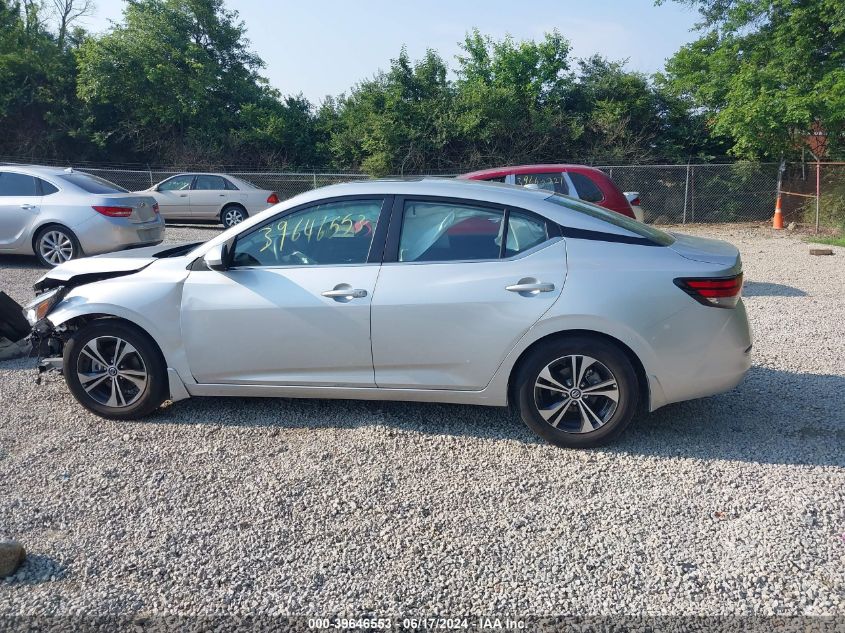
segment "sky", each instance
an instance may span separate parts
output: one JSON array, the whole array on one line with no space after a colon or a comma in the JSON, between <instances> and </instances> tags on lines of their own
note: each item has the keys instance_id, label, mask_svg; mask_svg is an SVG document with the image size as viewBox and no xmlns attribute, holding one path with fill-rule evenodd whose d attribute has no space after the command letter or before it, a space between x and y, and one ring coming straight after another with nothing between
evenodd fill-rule
<instances>
[{"instance_id":1,"label":"sky","mask_svg":"<svg viewBox=\"0 0 845 633\"><path fill-rule=\"evenodd\" d=\"M656 7L653 0L522 0L424 0L418 3L404 0L292 0L227 0L227 7L238 11L246 26L252 49L267 63L262 74L285 95L302 93L315 105L328 96L348 92L353 85L388 67L391 59L396 58L404 44L412 60L420 58L428 48L436 49L452 68L463 36L474 27L498 40L509 34L518 40L541 39L544 33L556 28L571 42L573 57L587 57L597 52L613 60L628 59L628 69L651 73L663 69L665 60L684 44L696 39L692 27L698 18L695 12L673 1ZM120 21L124 4L123 0L96 0L96 12L81 24L97 33L108 29L111 21Z\"/></svg>"}]
</instances>

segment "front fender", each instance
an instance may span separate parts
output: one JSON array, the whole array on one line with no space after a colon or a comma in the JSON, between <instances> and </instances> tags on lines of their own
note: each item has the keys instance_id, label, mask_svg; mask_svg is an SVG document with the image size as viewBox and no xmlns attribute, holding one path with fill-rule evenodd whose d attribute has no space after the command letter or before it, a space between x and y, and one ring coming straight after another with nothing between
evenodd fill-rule
<instances>
[{"instance_id":1,"label":"front fender","mask_svg":"<svg viewBox=\"0 0 845 633\"><path fill-rule=\"evenodd\" d=\"M194 383L187 361L181 335L181 309L182 283L175 283L164 275L159 279L146 279L143 285L127 283L125 277L107 280L72 288L64 299L57 304L47 316L47 320L56 328L81 317L94 317L105 316L123 319L137 326L149 335L159 347L168 368L176 371L184 383Z\"/></svg>"}]
</instances>

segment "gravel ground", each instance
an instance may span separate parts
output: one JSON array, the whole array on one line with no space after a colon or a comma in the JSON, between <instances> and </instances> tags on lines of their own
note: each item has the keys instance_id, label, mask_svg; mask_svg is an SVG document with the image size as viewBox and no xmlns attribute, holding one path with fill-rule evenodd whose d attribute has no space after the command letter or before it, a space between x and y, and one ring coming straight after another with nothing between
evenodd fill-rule
<instances>
[{"instance_id":1,"label":"gravel ground","mask_svg":"<svg viewBox=\"0 0 845 633\"><path fill-rule=\"evenodd\" d=\"M0 614L208 614L247 613L328 615L603 614L845 614L845 248L830 257L812 257L798 237L753 226L685 228L687 232L727 239L742 249L746 276L745 299L755 333L754 366L745 381L731 393L667 407L641 419L612 447L588 451L560 450L544 443L502 410L464 406L307 400L194 399L172 405L146 420L132 423L104 421L82 411L58 377L36 387L32 360L0 362L0 537L20 540L30 553L17 575L0 582ZM0 286L21 302L39 275L33 259L0 258ZM214 229L169 228L169 239L203 239Z\"/></svg>"}]
</instances>

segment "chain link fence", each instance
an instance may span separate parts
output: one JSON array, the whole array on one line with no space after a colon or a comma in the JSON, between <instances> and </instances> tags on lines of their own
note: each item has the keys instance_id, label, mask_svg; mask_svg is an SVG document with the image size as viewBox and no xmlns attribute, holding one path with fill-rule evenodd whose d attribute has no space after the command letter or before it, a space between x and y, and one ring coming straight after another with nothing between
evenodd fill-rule
<instances>
[{"instance_id":1,"label":"chain link fence","mask_svg":"<svg viewBox=\"0 0 845 633\"><path fill-rule=\"evenodd\" d=\"M828 162L830 163L794 163L786 165L782 183L782 208L785 222L792 221L813 226L845 232L845 163Z\"/></svg>"},{"instance_id":2,"label":"chain link fence","mask_svg":"<svg viewBox=\"0 0 845 633\"><path fill-rule=\"evenodd\" d=\"M759 222L771 220L775 206L779 164L738 162L729 164L640 165L596 166L607 173L623 191L639 192L646 222L661 224ZM288 172L237 170L219 170L249 182L260 188L275 191L281 199L290 198L302 192L327 185L371 178L367 174L357 173L306 171ZM76 167L80 171L85 171L111 181L131 191L145 190L171 176L192 170L123 168L97 165ZM788 213L787 219L804 221L804 208L800 205ZM845 200L845 190L840 194Z\"/></svg>"}]
</instances>

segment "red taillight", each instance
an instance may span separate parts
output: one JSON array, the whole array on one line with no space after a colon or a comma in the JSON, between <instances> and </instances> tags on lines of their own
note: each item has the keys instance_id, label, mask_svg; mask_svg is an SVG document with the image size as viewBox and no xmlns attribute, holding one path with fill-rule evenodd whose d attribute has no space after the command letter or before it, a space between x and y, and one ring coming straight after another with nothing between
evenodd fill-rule
<instances>
[{"instance_id":1,"label":"red taillight","mask_svg":"<svg viewBox=\"0 0 845 633\"><path fill-rule=\"evenodd\" d=\"M158 203L154 203L153 207L152 208L155 214L158 215L160 214L160 208Z\"/></svg>"},{"instance_id":2,"label":"red taillight","mask_svg":"<svg viewBox=\"0 0 845 633\"><path fill-rule=\"evenodd\" d=\"M276 192L272 192L268 197L266 201L266 202L271 204L275 204L279 203L279 198Z\"/></svg>"},{"instance_id":3,"label":"red taillight","mask_svg":"<svg viewBox=\"0 0 845 633\"><path fill-rule=\"evenodd\" d=\"M110 217L129 217L132 213L133 209L131 207L113 206L93 206L92 208L100 214Z\"/></svg>"},{"instance_id":4,"label":"red taillight","mask_svg":"<svg viewBox=\"0 0 845 633\"><path fill-rule=\"evenodd\" d=\"M735 307L741 295L743 280L743 274L727 278L679 278L674 280L676 285L702 304L716 307L731 308Z\"/></svg>"}]
</instances>

